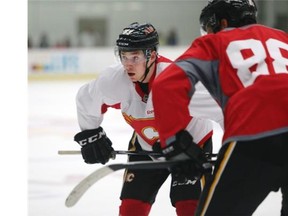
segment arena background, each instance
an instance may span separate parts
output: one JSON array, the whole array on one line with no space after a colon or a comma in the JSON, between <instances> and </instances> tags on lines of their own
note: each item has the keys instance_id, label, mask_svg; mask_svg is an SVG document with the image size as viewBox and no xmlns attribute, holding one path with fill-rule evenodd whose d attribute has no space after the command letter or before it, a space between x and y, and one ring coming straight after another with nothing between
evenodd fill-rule
<instances>
[{"instance_id":1,"label":"arena background","mask_svg":"<svg viewBox=\"0 0 288 216\"><path fill-rule=\"evenodd\" d=\"M78 149L77 143L73 142L73 135L79 131L76 117L75 96L80 86L89 80L96 78L103 68L118 61L114 54L115 41L122 28L135 21L142 22L151 22L157 29L160 35L160 44L159 53L170 58L174 59L188 47L192 40L199 36L200 30L198 21L201 9L207 2L203 0L199 1L188 0L168 1L155 0L138 1L122 0L118 1L108 0L104 1L90 0L27 0L27 35L28 47L25 51L27 55L27 70L21 69L27 76L27 88L28 100L27 123L28 135L27 144L28 160L27 183L28 187L27 194L28 208L27 212L29 216L50 216L103 215L108 216L117 215L120 202L118 197L120 192L123 172L120 171L102 180L88 191L76 206L72 208L65 208L64 202L71 189L83 178L102 165L94 165L90 166L83 163L81 156L57 156L57 151L61 149ZM265 24L272 27L278 27L287 32L288 14L287 16L288 0L275 1L256 1L259 9L259 23ZM123 121L119 113L111 110L104 121L103 126L118 149L126 149L126 144L130 137L132 131ZM169 182L167 181L160 191L155 204L151 212L151 216L165 215L169 216L176 215L170 204L169 197ZM253 216L261 216L280 215L280 205L281 197L279 192L270 194ZM221 137L221 130L215 125L216 132L214 138L219 149ZM168 43L167 38L171 32L176 32L177 44ZM110 163L126 161L126 157L120 156ZM90 33L89 40L86 32Z\"/></svg>"}]
</instances>

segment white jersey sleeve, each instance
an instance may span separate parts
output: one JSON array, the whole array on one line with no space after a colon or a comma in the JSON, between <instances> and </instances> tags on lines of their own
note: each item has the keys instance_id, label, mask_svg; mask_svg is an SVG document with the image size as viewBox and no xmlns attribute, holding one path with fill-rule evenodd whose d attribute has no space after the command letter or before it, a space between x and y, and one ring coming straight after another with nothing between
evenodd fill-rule
<instances>
[{"instance_id":1,"label":"white jersey sleeve","mask_svg":"<svg viewBox=\"0 0 288 216\"><path fill-rule=\"evenodd\" d=\"M93 129L99 127L103 120L104 113L105 113L108 107L112 107L120 109L120 102L125 98L128 91L122 88L130 87L127 85L119 85L119 83L123 83L122 79L123 73L121 65L114 65L109 67L108 67L101 73L97 79L90 82L82 86L79 90L77 94L76 99L78 122L81 130ZM110 87L113 86L113 88Z\"/></svg>"},{"instance_id":2,"label":"white jersey sleeve","mask_svg":"<svg viewBox=\"0 0 288 216\"><path fill-rule=\"evenodd\" d=\"M103 115L101 112L102 101L102 97L101 92L98 85L96 84L100 81L98 80L94 80L90 82L81 87L78 92L76 98L77 112L78 122L81 129L82 130L93 129L99 127L101 123L103 120Z\"/></svg>"}]
</instances>

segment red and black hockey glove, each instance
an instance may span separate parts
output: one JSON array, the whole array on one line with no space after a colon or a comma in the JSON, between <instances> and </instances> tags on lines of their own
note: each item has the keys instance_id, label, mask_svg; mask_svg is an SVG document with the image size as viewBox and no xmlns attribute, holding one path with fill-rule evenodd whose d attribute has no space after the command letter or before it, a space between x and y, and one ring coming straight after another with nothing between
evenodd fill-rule
<instances>
[{"instance_id":1,"label":"red and black hockey glove","mask_svg":"<svg viewBox=\"0 0 288 216\"><path fill-rule=\"evenodd\" d=\"M199 147L196 143L193 142L193 137L185 130L181 130L174 136L172 141L168 142L168 146L161 151L167 160L183 160L183 162L179 162L179 165L177 165L171 169L173 173L177 176L178 175L186 176L190 178L196 178L196 179L200 178L203 174L212 172L212 164L208 160L203 149Z\"/></svg>"},{"instance_id":2,"label":"red and black hockey glove","mask_svg":"<svg viewBox=\"0 0 288 216\"><path fill-rule=\"evenodd\" d=\"M115 157L114 152L114 150L112 146L112 143L102 128L103 127L100 127L96 129L87 130L77 133L74 137L74 141L76 141L81 147L81 153L83 158L85 162L89 164L98 163L104 164L110 160L108 159Z\"/></svg>"}]
</instances>

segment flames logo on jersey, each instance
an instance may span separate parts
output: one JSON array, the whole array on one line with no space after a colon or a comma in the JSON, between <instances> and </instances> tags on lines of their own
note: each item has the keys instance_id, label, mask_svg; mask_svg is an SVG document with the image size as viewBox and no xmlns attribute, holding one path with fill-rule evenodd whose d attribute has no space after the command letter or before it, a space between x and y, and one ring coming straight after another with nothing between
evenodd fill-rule
<instances>
[{"instance_id":1,"label":"flames logo on jersey","mask_svg":"<svg viewBox=\"0 0 288 216\"><path fill-rule=\"evenodd\" d=\"M158 138L159 138L159 135L155 127L155 121L154 117L150 118L135 118L130 115L129 116L125 113L122 113L123 116L125 120L148 144L153 145Z\"/></svg>"}]
</instances>

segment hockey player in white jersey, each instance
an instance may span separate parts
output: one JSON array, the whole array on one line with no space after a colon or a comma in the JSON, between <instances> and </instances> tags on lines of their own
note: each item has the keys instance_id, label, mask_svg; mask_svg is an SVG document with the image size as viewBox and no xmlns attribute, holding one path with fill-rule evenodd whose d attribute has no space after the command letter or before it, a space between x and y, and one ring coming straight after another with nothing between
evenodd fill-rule
<instances>
[{"instance_id":1,"label":"hockey player in white jersey","mask_svg":"<svg viewBox=\"0 0 288 216\"><path fill-rule=\"evenodd\" d=\"M125 120L134 130L133 135L128 145L129 150L136 151L151 151L157 149L158 134L154 119L154 113L150 90L154 80L172 61L157 54L157 49L159 42L157 31L151 24L147 23L141 24L137 23L133 23L123 30L116 42L117 46L117 52L121 63L106 68L97 79L90 82L81 87L77 95L77 107L78 119L81 130L73 139L80 144L82 156L85 162L89 164L98 163L104 164L112 157L114 149L110 140L106 135L101 125L104 115L109 107L119 109L122 113ZM195 173L190 173L183 170L179 171L165 169L137 170L131 170L127 169L125 173L123 186L120 198L121 202L119 210L119 215L124 216L144 216L149 215L150 210L159 189L166 179L172 172L172 178L170 196L172 205L176 208L177 215L181 216L188 215L193 215L197 205L199 196L201 192L201 186L200 181L196 181L194 177ZM196 100L195 105L190 107L191 117L195 116L189 127L189 132L194 138L194 142L196 143L208 152L212 152L212 143L213 125L209 118L219 122L222 117L218 110L215 110L214 102L206 92L201 91L191 100ZM145 161L152 160L149 156L143 155L139 156L131 155L128 161Z\"/></svg>"}]
</instances>

